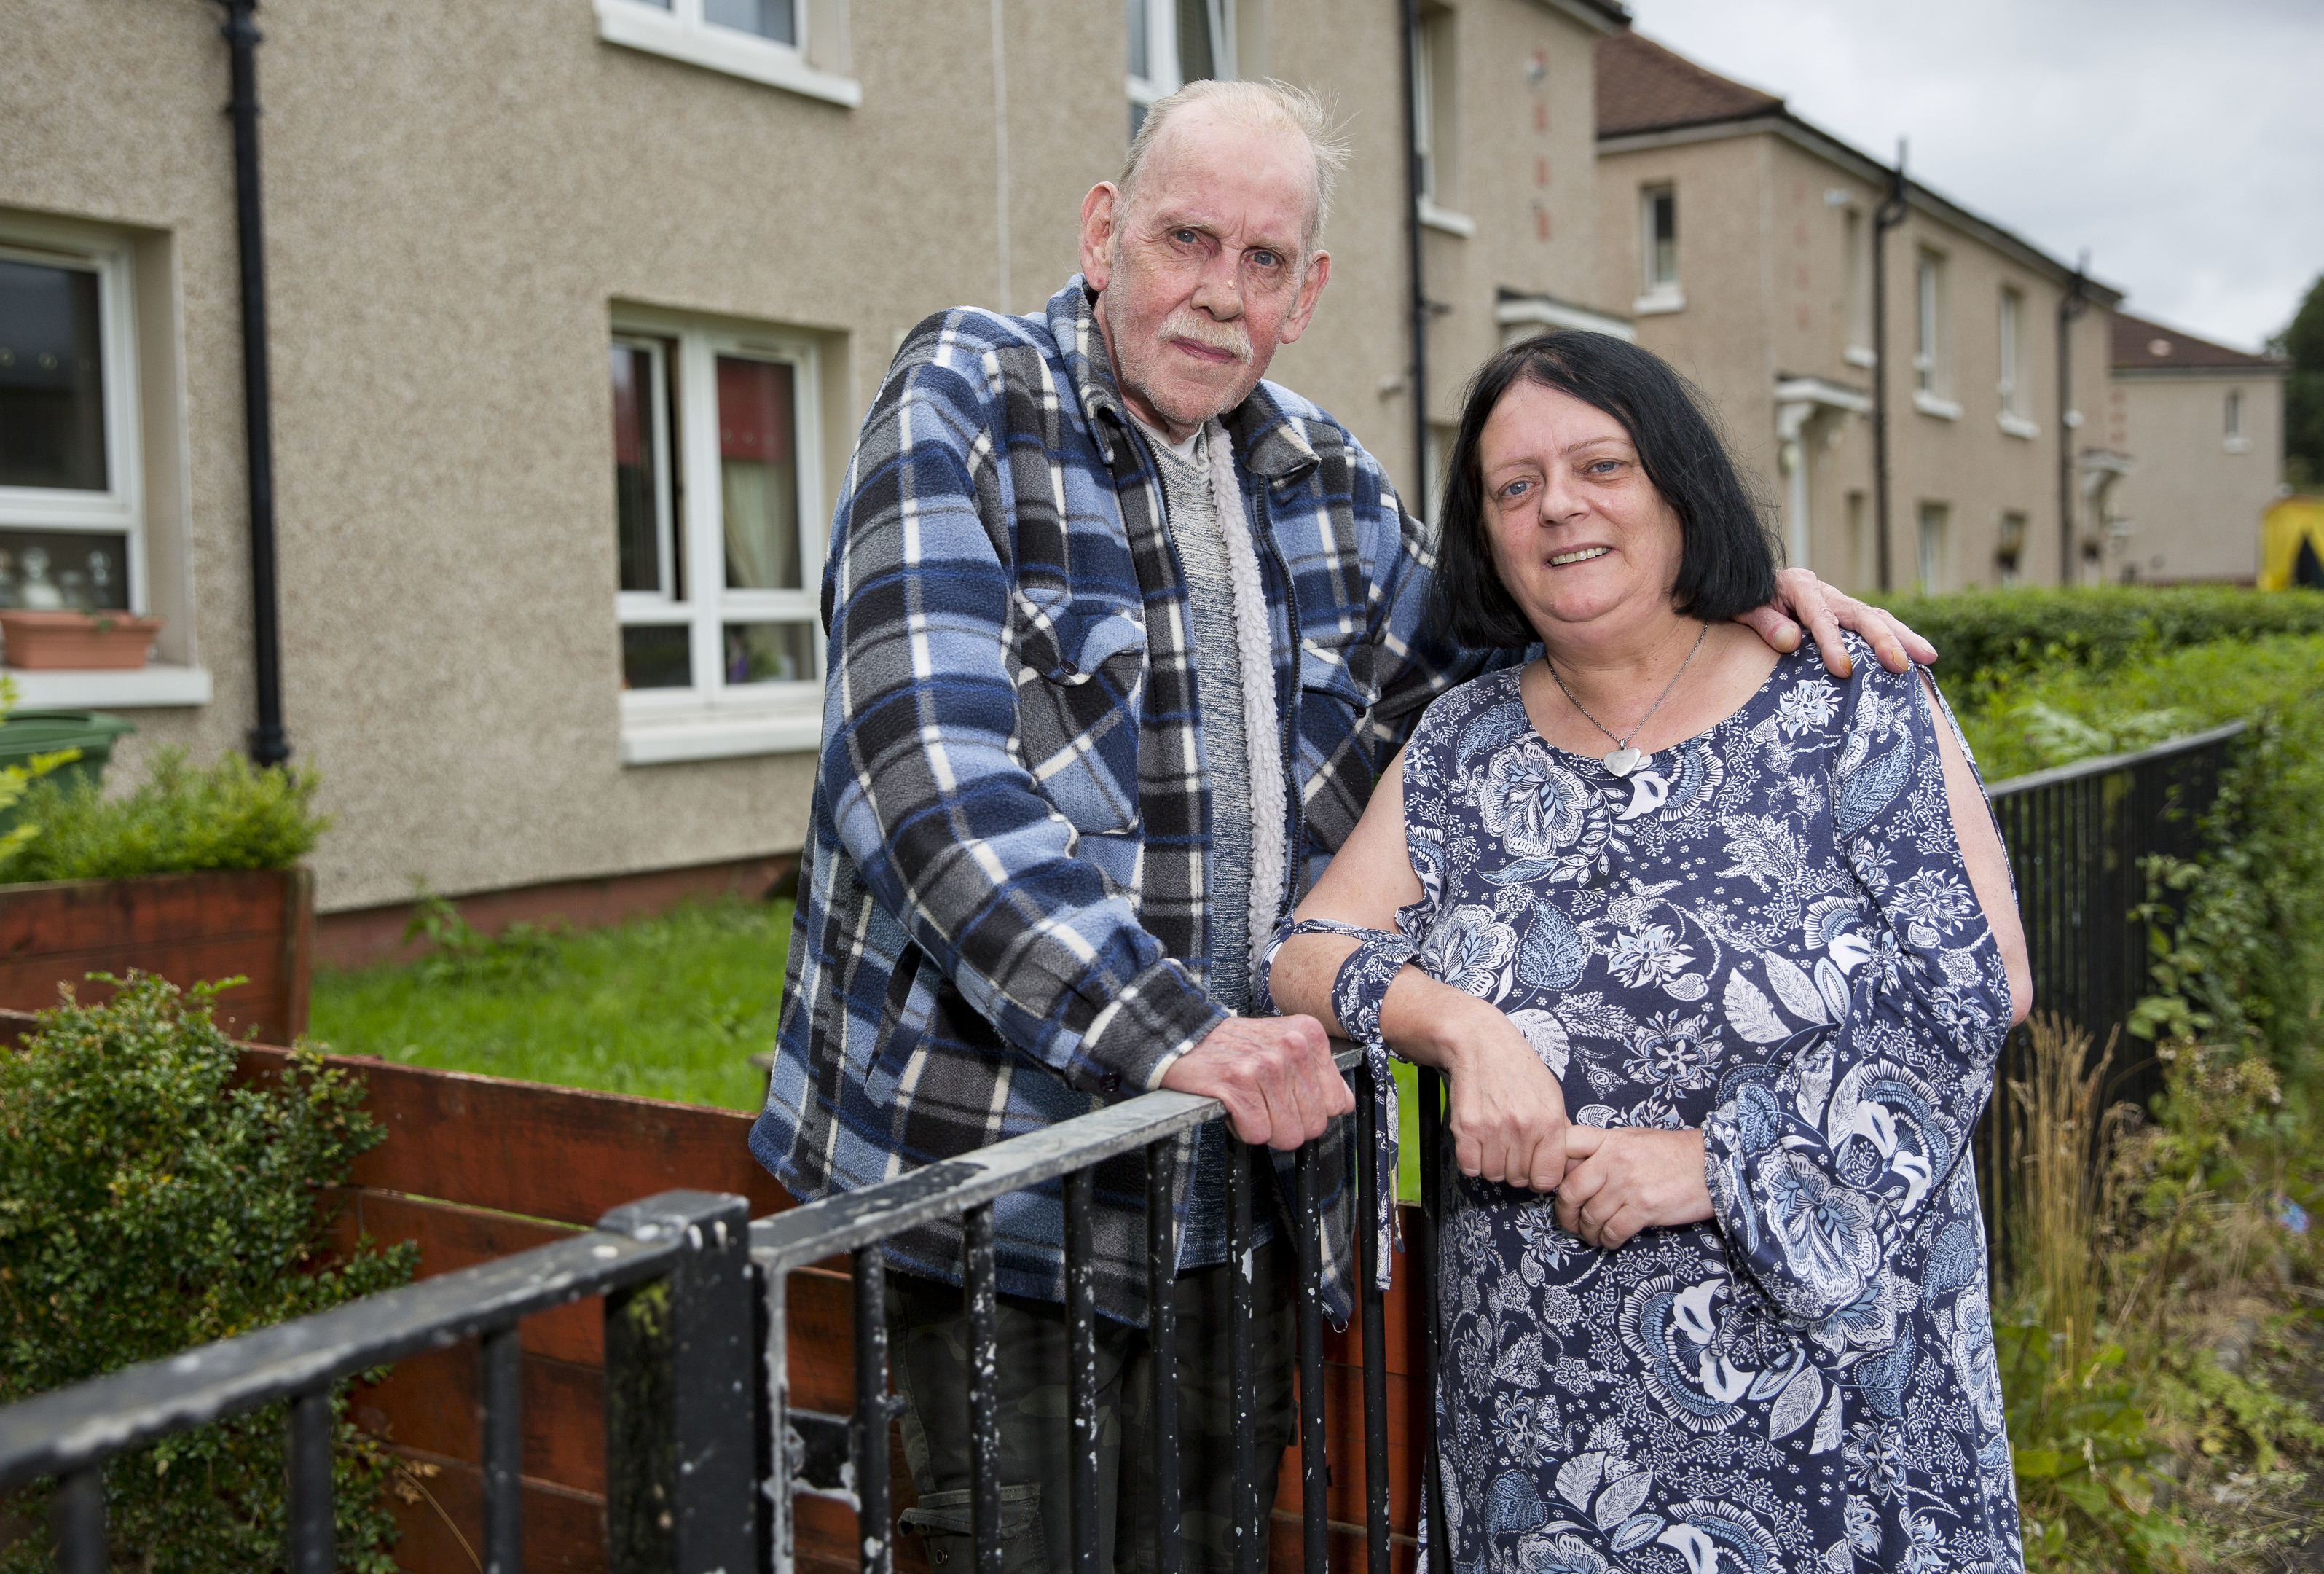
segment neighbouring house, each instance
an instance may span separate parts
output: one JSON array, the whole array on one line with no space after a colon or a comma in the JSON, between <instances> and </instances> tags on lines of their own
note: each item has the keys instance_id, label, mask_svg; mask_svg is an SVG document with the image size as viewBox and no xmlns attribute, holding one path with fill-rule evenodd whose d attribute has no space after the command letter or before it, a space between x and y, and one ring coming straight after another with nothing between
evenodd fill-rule
<instances>
[{"instance_id":1,"label":"neighbouring house","mask_svg":"<svg viewBox=\"0 0 2324 1574\"><path fill-rule=\"evenodd\" d=\"M2114 490L2107 542L2107 577L2129 581L2255 583L2259 572L2262 517L2282 493L2284 384L2291 363L2225 347L2119 310L2112 321L2111 373L2107 411L2107 446L2138 455L2137 466Z\"/></svg>"},{"instance_id":2,"label":"neighbouring house","mask_svg":"<svg viewBox=\"0 0 2324 1574\"><path fill-rule=\"evenodd\" d=\"M2106 318L2121 295L1958 203L1910 181L1902 221L1882 236L1890 486L1885 551L1879 529L1871 416L1877 356L1873 278L1875 228L1893 170L1792 113L1781 98L1716 74L1633 31L1602 42L1597 58L1600 293L1626 304L1640 342L1670 358L1707 393L1770 495L1790 560L1857 588L1935 589L2091 578L2102 569L2108 489L2129 467L2118 447L2098 448L2081 414L2104 398L2109 351Z\"/></svg>"},{"instance_id":3,"label":"neighbouring house","mask_svg":"<svg viewBox=\"0 0 2324 1574\"><path fill-rule=\"evenodd\" d=\"M772 880L803 840L821 703L818 579L825 525L857 423L909 326L959 301L1034 310L1074 270L1081 196L1119 169L1133 122L1155 98L1194 75L1276 76L1327 89L1348 116L1354 158L1329 236L1335 273L1309 337L1277 358L1276 375L1335 411L1416 493L1470 370L1508 334L1560 322L1628 330L1600 299L1593 47L1628 20L1613 0L1463 0L1419 9L1416 151L1407 140L1400 6L1314 0L1024 0L905 9L841 0L515 0L442 15L382 0L263 7L258 62L282 714L295 758L319 766L336 827L315 858L325 958L368 955L394 941L414 888L500 894L483 915L589 918L692 890ZM256 710L235 168L218 12L199 3L95 7L0 0L12 68L0 127L0 598L159 613L168 620L143 671L18 673L24 705L114 710L137 722L120 761L175 743L204 757L243 745ZM1415 314L1407 153L1418 152L1426 310ZM1428 319L1428 387L1412 388L1414 318Z\"/></svg>"}]
</instances>

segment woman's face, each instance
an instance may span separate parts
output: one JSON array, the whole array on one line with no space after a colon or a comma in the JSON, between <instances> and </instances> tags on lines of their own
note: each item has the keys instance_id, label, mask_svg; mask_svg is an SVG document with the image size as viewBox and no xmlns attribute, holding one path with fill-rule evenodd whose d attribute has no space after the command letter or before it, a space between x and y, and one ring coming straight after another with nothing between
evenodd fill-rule
<instances>
[{"instance_id":1,"label":"woman's face","mask_svg":"<svg viewBox=\"0 0 2324 1574\"><path fill-rule=\"evenodd\" d=\"M1676 514L1646 475L1627 431L1612 415L1568 394L1521 378L1502 394L1482 429L1478 451L1484 493L1484 522L1500 580L1536 631L1549 642L1577 625L1667 612L1681 559L1682 528Z\"/></svg>"}]
</instances>

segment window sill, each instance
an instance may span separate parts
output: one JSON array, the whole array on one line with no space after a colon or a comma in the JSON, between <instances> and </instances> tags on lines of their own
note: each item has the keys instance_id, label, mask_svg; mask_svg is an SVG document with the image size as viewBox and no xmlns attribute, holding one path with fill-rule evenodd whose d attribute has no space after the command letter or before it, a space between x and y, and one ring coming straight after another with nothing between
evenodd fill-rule
<instances>
[{"instance_id":1,"label":"window sill","mask_svg":"<svg viewBox=\"0 0 2324 1574\"><path fill-rule=\"evenodd\" d=\"M634 0L595 0L599 38L607 42L853 108L861 106L860 82L809 65L798 50L736 30L709 24L689 25L665 10Z\"/></svg>"},{"instance_id":2,"label":"window sill","mask_svg":"<svg viewBox=\"0 0 2324 1574\"><path fill-rule=\"evenodd\" d=\"M662 717L624 716L620 740L620 760L625 765L649 765L783 754L811 753L820 746L821 708L819 698L814 705L738 713L694 708Z\"/></svg>"},{"instance_id":3,"label":"window sill","mask_svg":"<svg viewBox=\"0 0 2324 1574\"><path fill-rule=\"evenodd\" d=\"M212 676L204 668L155 663L135 670L5 670L14 682L20 709L153 708L200 707L212 700Z\"/></svg>"},{"instance_id":4,"label":"window sill","mask_svg":"<svg viewBox=\"0 0 2324 1574\"><path fill-rule=\"evenodd\" d=\"M2244 454L2251 451L2252 444L2250 440L2244 438L2228 438L2223 441L2224 451L2229 454Z\"/></svg>"},{"instance_id":5,"label":"window sill","mask_svg":"<svg viewBox=\"0 0 2324 1574\"><path fill-rule=\"evenodd\" d=\"M1922 413L1947 421L1958 421L1962 415L1962 407L1958 403L1923 390L1915 390L1913 396L1914 407Z\"/></svg>"},{"instance_id":6,"label":"window sill","mask_svg":"<svg viewBox=\"0 0 2324 1574\"><path fill-rule=\"evenodd\" d=\"M2009 412L2003 412L1998 415L1997 423L2000 431L2006 435L2028 440L2038 439L2041 433L2041 425L2029 418Z\"/></svg>"},{"instance_id":7,"label":"window sill","mask_svg":"<svg viewBox=\"0 0 2324 1574\"><path fill-rule=\"evenodd\" d=\"M1674 285L1656 289L1637 297L1633 306L1633 316L1644 316L1672 313L1683 310L1686 304L1683 292L1680 287Z\"/></svg>"},{"instance_id":8,"label":"window sill","mask_svg":"<svg viewBox=\"0 0 2324 1574\"><path fill-rule=\"evenodd\" d=\"M1418 215L1420 221L1425 227L1464 238L1472 237L1476 227L1475 221L1468 216L1438 207L1425 196L1419 200Z\"/></svg>"},{"instance_id":9,"label":"window sill","mask_svg":"<svg viewBox=\"0 0 2324 1574\"><path fill-rule=\"evenodd\" d=\"M1842 351L1842 358L1847 364L1861 368L1868 368L1877 365L1878 357L1876 352L1869 347L1859 345L1850 345Z\"/></svg>"}]
</instances>

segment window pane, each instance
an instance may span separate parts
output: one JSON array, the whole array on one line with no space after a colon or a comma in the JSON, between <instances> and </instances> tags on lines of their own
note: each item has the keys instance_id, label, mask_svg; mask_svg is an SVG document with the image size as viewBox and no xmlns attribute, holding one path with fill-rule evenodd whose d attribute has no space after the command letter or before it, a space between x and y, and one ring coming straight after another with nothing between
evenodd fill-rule
<instances>
[{"instance_id":1,"label":"window pane","mask_svg":"<svg viewBox=\"0 0 2324 1574\"><path fill-rule=\"evenodd\" d=\"M1204 0L1176 0L1176 30L1181 82L1212 79L1215 74L1215 57L1211 32L1208 6Z\"/></svg>"},{"instance_id":2,"label":"window pane","mask_svg":"<svg viewBox=\"0 0 2324 1574\"><path fill-rule=\"evenodd\" d=\"M704 20L715 24L733 28L783 43L795 45L798 42L794 0L705 0Z\"/></svg>"},{"instance_id":3,"label":"window pane","mask_svg":"<svg viewBox=\"0 0 2324 1574\"><path fill-rule=\"evenodd\" d=\"M27 531L0 531L0 607L36 610L127 610L130 605L125 534Z\"/></svg>"},{"instance_id":4,"label":"window pane","mask_svg":"<svg viewBox=\"0 0 2324 1574\"><path fill-rule=\"evenodd\" d=\"M1650 282L1656 284L1674 283L1678 277L1675 253L1675 194L1666 190L1650 194L1648 217L1651 249L1650 266Z\"/></svg>"},{"instance_id":5,"label":"window pane","mask_svg":"<svg viewBox=\"0 0 2324 1574\"><path fill-rule=\"evenodd\" d=\"M725 671L724 681L729 685L777 681L807 681L816 677L813 624L800 623L727 624L724 630Z\"/></svg>"},{"instance_id":6,"label":"window pane","mask_svg":"<svg viewBox=\"0 0 2324 1574\"><path fill-rule=\"evenodd\" d=\"M690 629L685 625L634 625L622 627L623 688L632 690L691 687Z\"/></svg>"},{"instance_id":7,"label":"window pane","mask_svg":"<svg viewBox=\"0 0 2324 1574\"><path fill-rule=\"evenodd\" d=\"M650 348L615 343L610 352L613 419L619 581L621 590L675 593L676 586L664 583L662 552L664 530L675 513L666 506L664 467L656 440L654 399L656 355Z\"/></svg>"},{"instance_id":8,"label":"window pane","mask_svg":"<svg viewBox=\"0 0 2324 1574\"><path fill-rule=\"evenodd\" d=\"M793 366L722 356L717 361L723 523L728 588L749 589L796 589L803 588L799 536Z\"/></svg>"},{"instance_id":9,"label":"window pane","mask_svg":"<svg viewBox=\"0 0 2324 1574\"><path fill-rule=\"evenodd\" d=\"M1151 77L1148 12L1149 0L1126 0L1129 53L1129 74L1141 78Z\"/></svg>"},{"instance_id":10,"label":"window pane","mask_svg":"<svg viewBox=\"0 0 2324 1574\"><path fill-rule=\"evenodd\" d=\"M108 483L103 419L103 392L97 275L88 271L0 260L0 486L105 491Z\"/></svg>"}]
</instances>

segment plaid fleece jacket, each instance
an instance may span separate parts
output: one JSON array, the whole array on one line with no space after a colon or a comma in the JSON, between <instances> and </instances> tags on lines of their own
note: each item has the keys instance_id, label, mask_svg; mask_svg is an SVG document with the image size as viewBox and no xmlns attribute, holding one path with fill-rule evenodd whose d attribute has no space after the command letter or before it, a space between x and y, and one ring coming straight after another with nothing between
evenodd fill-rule
<instances>
[{"instance_id":1,"label":"plaid fleece jacket","mask_svg":"<svg viewBox=\"0 0 2324 1574\"><path fill-rule=\"evenodd\" d=\"M866 419L833 523L821 603L829 653L820 759L772 1076L751 1142L757 1157L803 1199L869 1185L1143 1092L1227 1014L1204 994L1213 813L1249 813L1249 805L1213 805L1207 792L1188 600L1151 457L1121 406L1083 282L1077 275L1035 317L961 309L923 321L902 346ZM1379 770L1428 699L1476 671L1477 659L1430 641L1423 626L1432 558L1373 458L1329 415L1265 382L1225 420L1264 580L1286 766L1286 912L1353 829ZM1097 1172L1098 1302L1111 1317L1144 1321L1143 1161L1132 1154ZM1063 1206L1056 1185L1003 1199L994 1217L1001 1289L1062 1299ZM1326 1297L1344 1318L1351 1254L1343 1129L1327 1135ZM959 1282L960 1232L950 1224L893 1237L888 1255L900 1269Z\"/></svg>"}]
</instances>

